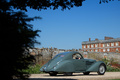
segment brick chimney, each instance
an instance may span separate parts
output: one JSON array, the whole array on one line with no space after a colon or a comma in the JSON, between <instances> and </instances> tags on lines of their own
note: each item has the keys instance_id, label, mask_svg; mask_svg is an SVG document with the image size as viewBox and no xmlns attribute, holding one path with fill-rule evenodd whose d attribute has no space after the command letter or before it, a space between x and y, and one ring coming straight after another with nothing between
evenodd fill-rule
<instances>
[{"instance_id":1,"label":"brick chimney","mask_svg":"<svg viewBox=\"0 0 120 80\"><path fill-rule=\"evenodd\" d=\"M99 39L97 38L96 38L95 41Z\"/></svg>"},{"instance_id":2,"label":"brick chimney","mask_svg":"<svg viewBox=\"0 0 120 80\"><path fill-rule=\"evenodd\" d=\"M89 38L89 41L91 41L91 38Z\"/></svg>"},{"instance_id":3,"label":"brick chimney","mask_svg":"<svg viewBox=\"0 0 120 80\"><path fill-rule=\"evenodd\" d=\"M104 38L105 40L114 39L113 37L107 37L105 36Z\"/></svg>"}]
</instances>

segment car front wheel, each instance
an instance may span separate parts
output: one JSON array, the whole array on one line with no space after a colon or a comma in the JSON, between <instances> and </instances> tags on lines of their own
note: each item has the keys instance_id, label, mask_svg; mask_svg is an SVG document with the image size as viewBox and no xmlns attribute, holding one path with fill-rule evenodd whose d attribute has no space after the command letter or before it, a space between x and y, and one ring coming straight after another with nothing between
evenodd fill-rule
<instances>
[{"instance_id":1,"label":"car front wheel","mask_svg":"<svg viewBox=\"0 0 120 80\"><path fill-rule=\"evenodd\" d=\"M104 75L104 74L106 70L105 66L106 65L102 64L99 66L98 75Z\"/></svg>"},{"instance_id":2,"label":"car front wheel","mask_svg":"<svg viewBox=\"0 0 120 80\"><path fill-rule=\"evenodd\" d=\"M57 74L57 72L50 72L49 75L52 76L56 76Z\"/></svg>"}]
</instances>

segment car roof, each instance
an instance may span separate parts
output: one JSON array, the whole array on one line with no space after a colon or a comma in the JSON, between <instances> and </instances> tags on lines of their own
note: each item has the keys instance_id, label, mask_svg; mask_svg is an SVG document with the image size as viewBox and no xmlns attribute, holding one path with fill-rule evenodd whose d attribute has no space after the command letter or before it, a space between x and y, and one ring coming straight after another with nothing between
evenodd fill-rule
<instances>
[{"instance_id":1,"label":"car roof","mask_svg":"<svg viewBox=\"0 0 120 80\"><path fill-rule=\"evenodd\" d=\"M65 55L64 59L65 57L65 59L72 58L72 55L76 53L80 53L79 54L81 53L75 51L71 51L69 52L65 52L57 54L60 55Z\"/></svg>"},{"instance_id":2,"label":"car roof","mask_svg":"<svg viewBox=\"0 0 120 80\"><path fill-rule=\"evenodd\" d=\"M69 51L71 52L65 52L57 54L59 55L63 55L61 54L66 55L72 55L76 53L80 53L75 51Z\"/></svg>"}]
</instances>

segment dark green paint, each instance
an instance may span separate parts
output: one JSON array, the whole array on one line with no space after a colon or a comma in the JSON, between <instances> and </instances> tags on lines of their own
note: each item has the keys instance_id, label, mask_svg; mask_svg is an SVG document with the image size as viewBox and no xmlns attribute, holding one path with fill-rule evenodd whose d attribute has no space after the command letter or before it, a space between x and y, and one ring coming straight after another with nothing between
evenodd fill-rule
<instances>
[{"instance_id":1,"label":"dark green paint","mask_svg":"<svg viewBox=\"0 0 120 80\"><path fill-rule=\"evenodd\" d=\"M104 64L105 66L105 63L101 61L97 61L92 59L84 59L82 55L78 52L63 52L65 53L61 53L57 55L42 67L42 68L39 70L47 73L52 72L73 72L71 73L76 72L98 72L98 71L100 64ZM81 55L81 59L74 59L72 58L73 54L76 54L77 53Z\"/></svg>"}]
</instances>

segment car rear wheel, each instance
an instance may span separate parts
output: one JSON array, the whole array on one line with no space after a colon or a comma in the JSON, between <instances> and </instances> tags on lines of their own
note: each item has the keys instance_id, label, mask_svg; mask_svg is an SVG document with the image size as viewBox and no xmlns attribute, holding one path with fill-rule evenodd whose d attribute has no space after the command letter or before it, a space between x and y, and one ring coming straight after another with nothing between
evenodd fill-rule
<instances>
[{"instance_id":1,"label":"car rear wheel","mask_svg":"<svg viewBox=\"0 0 120 80\"><path fill-rule=\"evenodd\" d=\"M50 72L49 75L52 76L56 76L57 74L57 72Z\"/></svg>"},{"instance_id":2,"label":"car rear wheel","mask_svg":"<svg viewBox=\"0 0 120 80\"><path fill-rule=\"evenodd\" d=\"M89 75L90 72L84 72L83 74L85 75Z\"/></svg>"},{"instance_id":3,"label":"car rear wheel","mask_svg":"<svg viewBox=\"0 0 120 80\"><path fill-rule=\"evenodd\" d=\"M105 66L106 65L102 64L99 66L98 75L104 75L104 74L106 70Z\"/></svg>"},{"instance_id":4,"label":"car rear wheel","mask_svg":"<svg viewBox=\"0 0 120 80\"><path fill-rule=\"evenodd\" d=\"M73 73L71 72L65 72L64 75L67 76L72 76Z\"/></svg>"}]
</instances>

